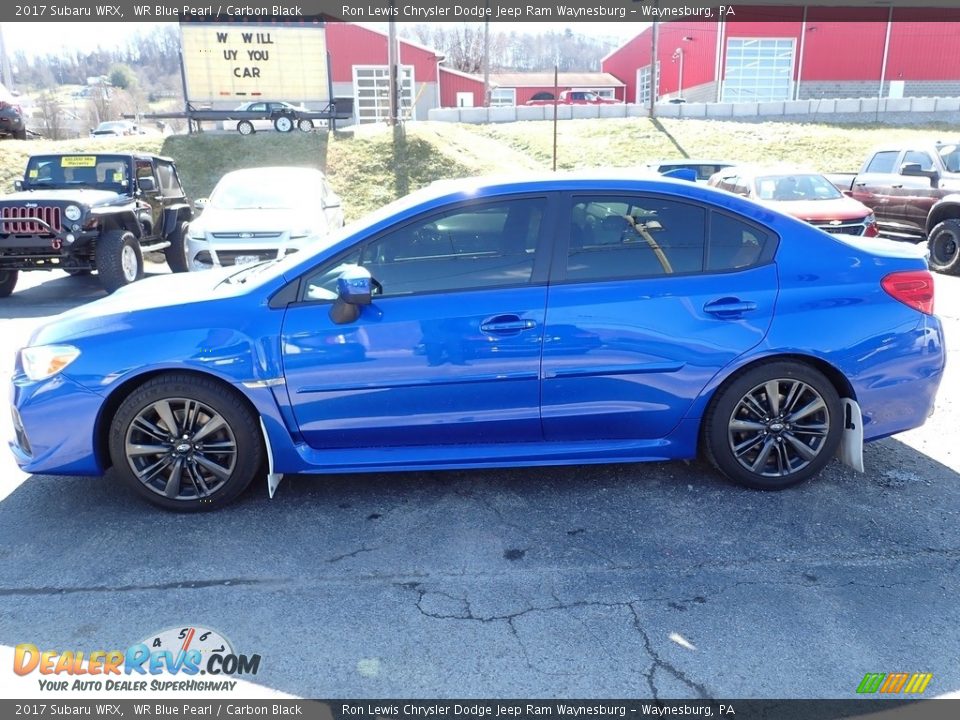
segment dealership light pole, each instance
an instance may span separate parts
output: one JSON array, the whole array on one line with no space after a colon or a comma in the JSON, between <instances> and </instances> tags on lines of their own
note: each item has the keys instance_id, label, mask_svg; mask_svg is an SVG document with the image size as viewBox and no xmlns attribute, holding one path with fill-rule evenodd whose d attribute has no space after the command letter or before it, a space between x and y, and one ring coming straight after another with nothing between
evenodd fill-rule
<instances>
[{"instance_id":1,"label":"dealership light pole","mask_svg":"<svg viewBox=\"0 0 960 720\"><path fill-rule=\"evenodd\" d=\"M683 82L684 60L684 52L682 47L677 47L673 55L673 59L678 61L679 65L678 80L678 98L683 98Z\"/></svg>"}]
</instances>

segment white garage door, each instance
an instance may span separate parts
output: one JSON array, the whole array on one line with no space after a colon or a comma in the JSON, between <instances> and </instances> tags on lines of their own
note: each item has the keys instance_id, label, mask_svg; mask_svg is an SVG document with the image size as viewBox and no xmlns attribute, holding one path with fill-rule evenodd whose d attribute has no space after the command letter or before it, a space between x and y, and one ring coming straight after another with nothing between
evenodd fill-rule
<instances>
[{"instance_id":1,"label":"white garage door","mask_svg":"<svg viewBox=\"0 0 960 720\"><path fill-rule=\"evenodd\" d=\"M355 109L358 123L386 122L389 118L389 66L354 66ZM401 86L400 90L401 118L412 119L414 77L413 79L413 66L400 66Z\"/></svg>"}]
</instances>

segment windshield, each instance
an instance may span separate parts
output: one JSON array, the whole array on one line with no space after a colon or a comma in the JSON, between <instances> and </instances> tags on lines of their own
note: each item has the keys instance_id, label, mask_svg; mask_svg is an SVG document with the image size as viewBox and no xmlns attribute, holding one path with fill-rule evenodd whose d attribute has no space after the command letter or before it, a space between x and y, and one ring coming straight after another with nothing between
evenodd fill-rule
<instances>
[{"instance_id":1,"label":"windshield","mask_svg":"<svg viewBox=\"0 0 960 720\"><path fill-rule=\"evenodd\" d=\"M28 188L63 188L78 187L95 188L119 192L129 191L130 183L130 172L129 159L123 156L109 155L57 155L53 156L34 156L29 159L24 179L24 186Z\"/></svg>"},{"instance_id":2,"label":"windshield","mask_svg":"<svg viewBox=\"0 0 960 720\"><path fill-rule=\"evenodd\" d=\"M952 144L938 146L938 152L947 171L952 173L956 173L960 172L960 145Z\"/></svg>"},{"instance_id":3,"label":"windshield","mask_svg":"<svg viewBox=\"0 0 960 720\"><path fill-rule=\"evenodd\" d=\"M209 206L219 209L230 210L257 209L288 209L318 207L321 201L322 193L319 183L311 176L306 179L300 174L287 175L259 173L253 174L244 173L236 176L226 176L216 186L209 200Z\"/></svg>"},{"instance_id":4,"label":"windshield","mask_svg":"<svg viewBox=\"0 0 960 720\"><path fill-rule=\"evenodd\" d=\"M831 200L843 197L839 190L823 176L815 174L786 174L760 177L756 179L756 197L763 200L784 201L804 201Z\"/></svg>"}]
</instances>

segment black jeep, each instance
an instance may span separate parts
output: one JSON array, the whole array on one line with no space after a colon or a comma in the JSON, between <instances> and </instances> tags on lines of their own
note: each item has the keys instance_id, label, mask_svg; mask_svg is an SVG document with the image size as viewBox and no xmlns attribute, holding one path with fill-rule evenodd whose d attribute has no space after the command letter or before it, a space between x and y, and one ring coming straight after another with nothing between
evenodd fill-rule
<instances>
[{"instance_id":1,"label":"black jeep","mask_svg":"<svg viewBox=\"0 0 960 720\"><path fill-rule=\"evenodd\" d=\"M97 271L102 286L110 293L144 276L143 252L162 250L172 272L186 272L186 226L193 215L172 159L149 155L112 153L39 155L30 157L23 180L16 182L16 193L0 197L0 298L12 294L20 270L64 270L73 276Z\"/></svg>"}]
</instances>

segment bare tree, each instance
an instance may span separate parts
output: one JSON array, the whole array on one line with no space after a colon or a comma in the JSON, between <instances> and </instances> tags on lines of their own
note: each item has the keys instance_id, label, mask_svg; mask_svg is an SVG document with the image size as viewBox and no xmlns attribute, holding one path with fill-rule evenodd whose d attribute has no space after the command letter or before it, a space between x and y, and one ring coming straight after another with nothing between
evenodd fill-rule
<instances>
[{"instance_id":1,"label":"bare tree","mask_svg":"<svg viewBox=\"0 0 960 720\"><path fill-rule=\"evenodd\" d=\"M37 104L44 126L44 133L45 137L55 140L64 139L65 135L64 130L64 109L60 100L55 93L47 91L40 95L37 99Z\"/></svg>"}]
</instances>

